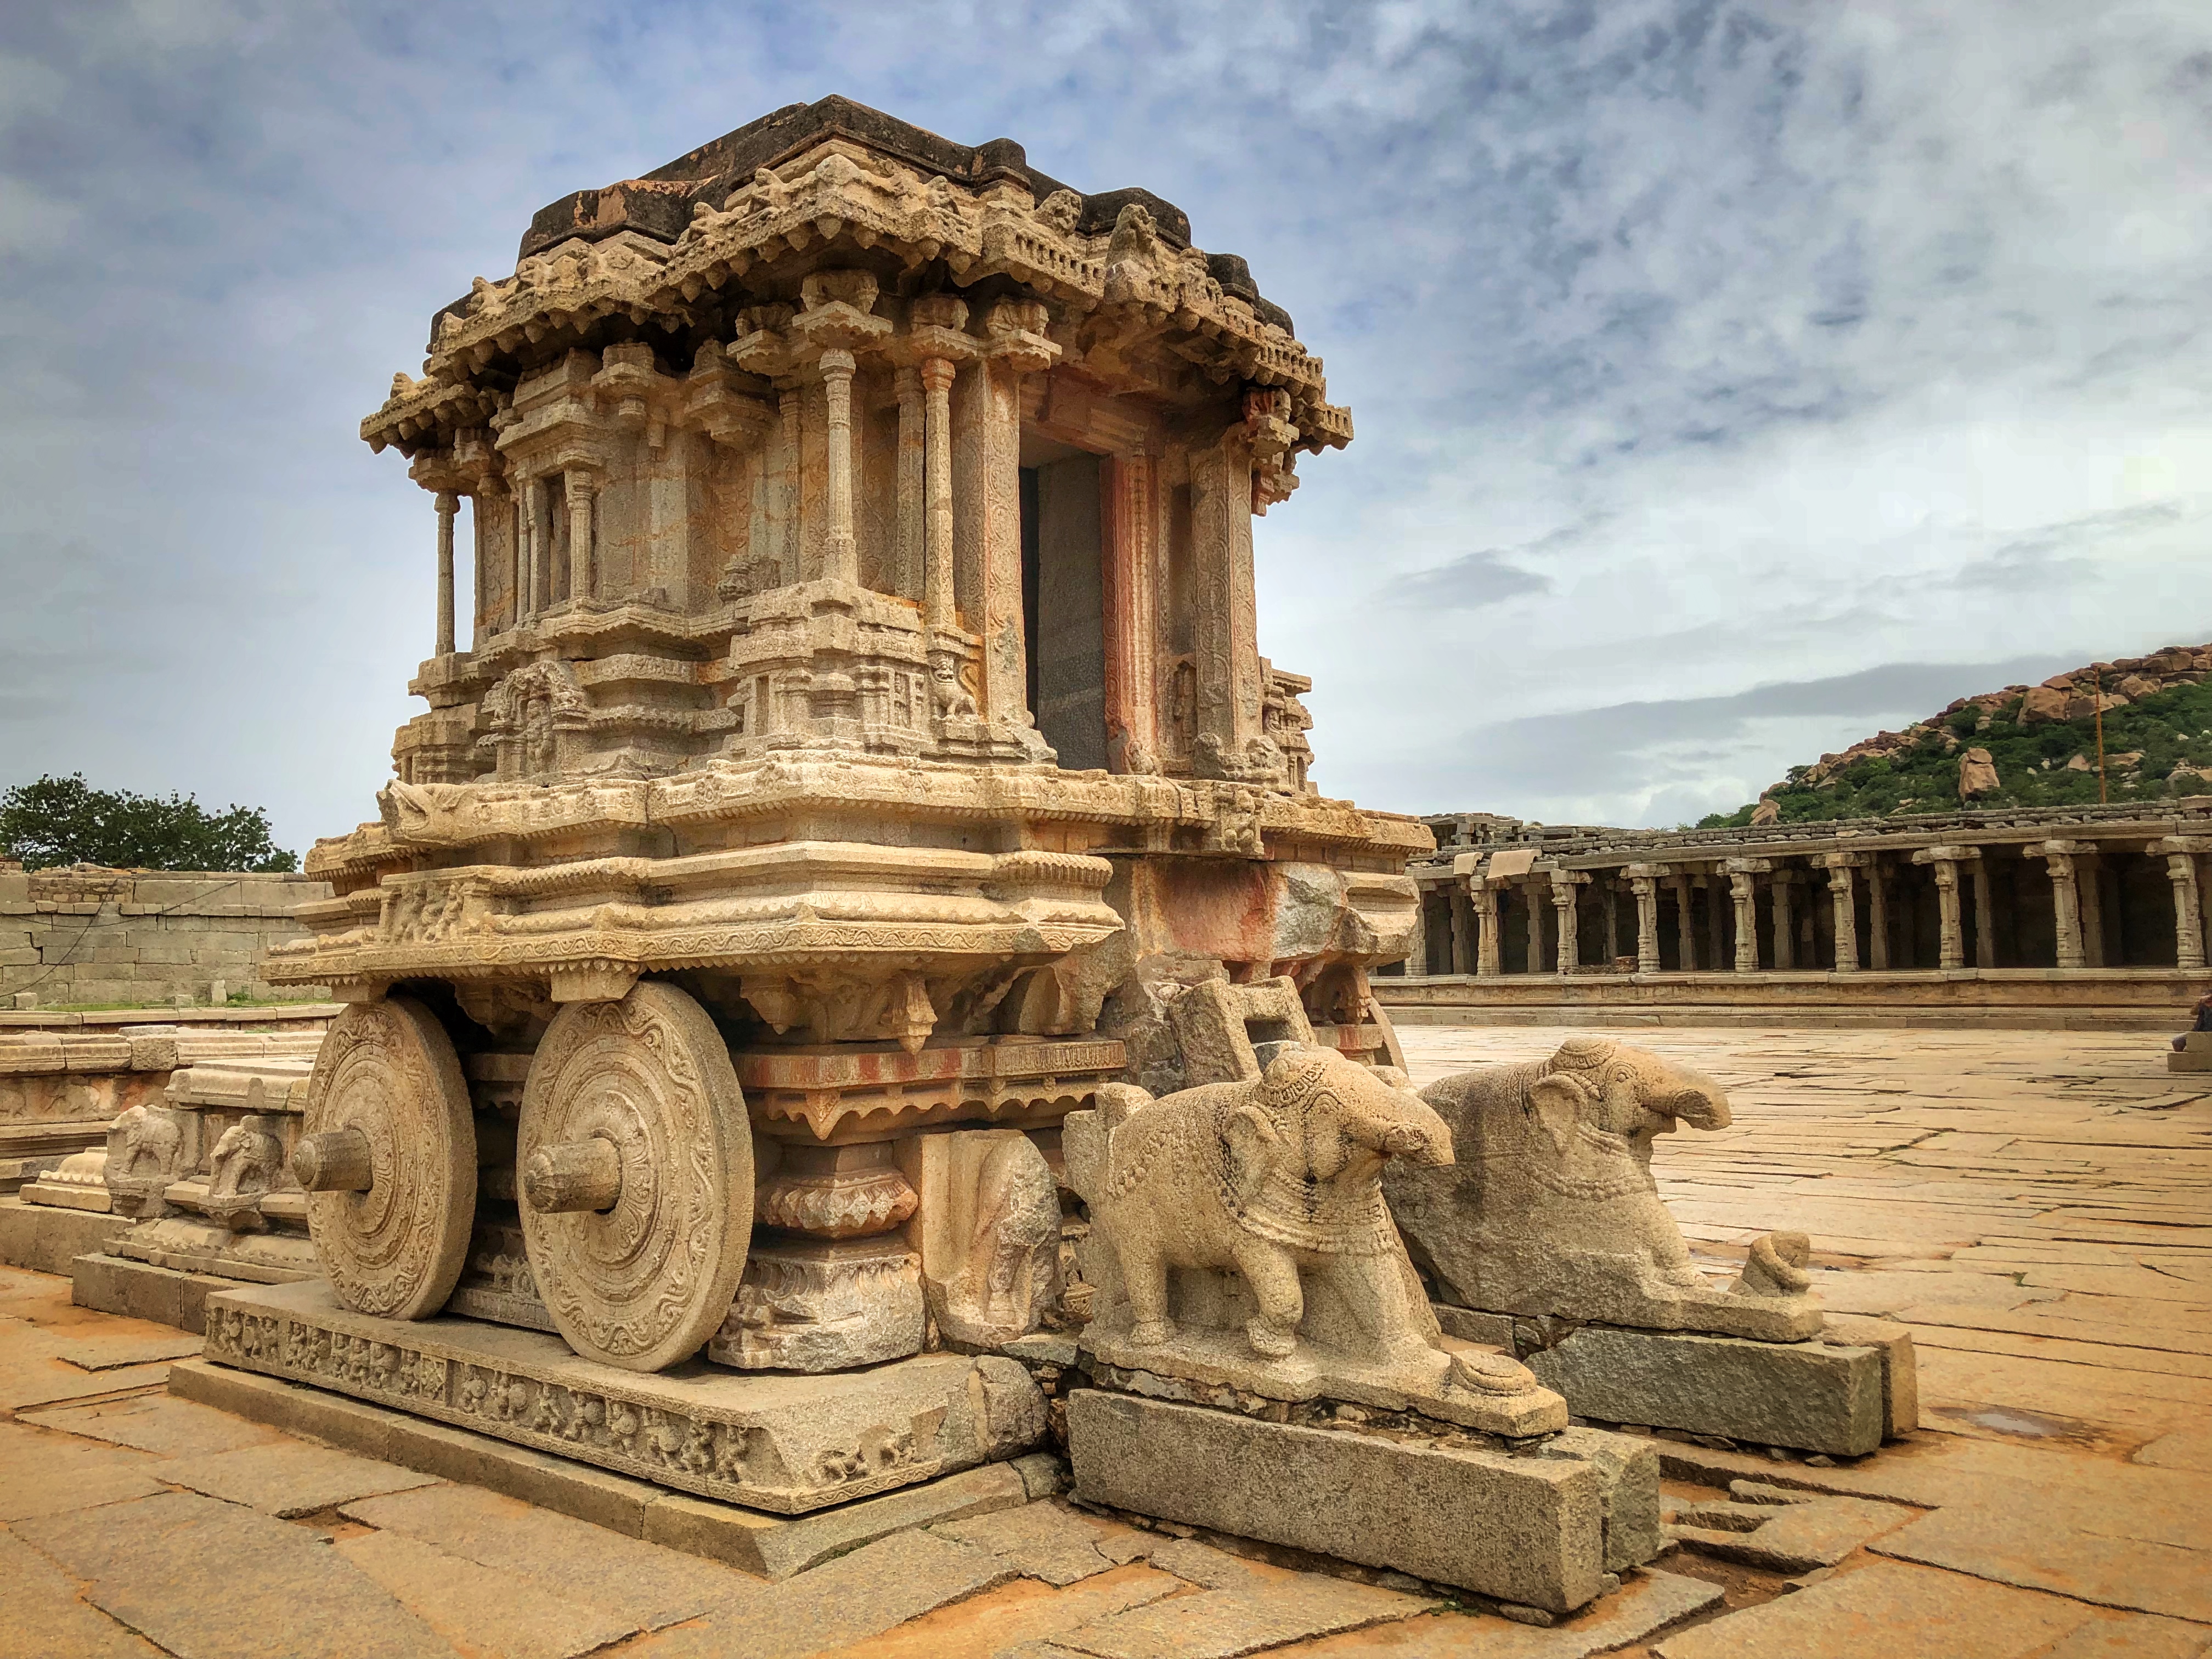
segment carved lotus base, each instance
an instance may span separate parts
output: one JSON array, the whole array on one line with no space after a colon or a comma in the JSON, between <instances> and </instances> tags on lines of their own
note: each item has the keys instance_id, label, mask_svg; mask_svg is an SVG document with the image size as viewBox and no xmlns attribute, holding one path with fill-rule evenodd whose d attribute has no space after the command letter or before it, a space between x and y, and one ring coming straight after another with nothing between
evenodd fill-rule
<instances>
[{"instance_id":1,"label":"carved lotus base","mask_svg":"<svg viewBox=\"0 0 2212 1659\"><path fill-rule=\"evenodd\" d=\"M1000 1356L925 1355L861 1372L825 1376L735 1374L695 1360L650 1375L578 1358L558 1337L445 1316L407 1322L348 1312L319 1282L238 1290L209 1298L205 1355L210 1360L329 1389L709 1498L781 1514L798 1514L902 1487L985 1462L1007 1460L1034 1448L1045 1434L1045 1401L1020 1364Z\"/></svg>"},{"instance_id":2,"label":"carved lotus base","mask_svg":"<svg viewBox=\"0 0 2212 1659\"><path fill-rule=\"evenodd\" d=\"M1204 1390L1224 1389L1291 1404L1325 1400L1354 1403L1388 1412L1406 1412L1501 1437L1518 1440L1566 1429L1569 1408L1561 1395L1528 1378L1520 1393L1499 1393L1462 1379L1472 1370L1486 1370L1494 1357L1489 1350L1446 1338L1444 1348L1410 1351L1395 1363L1364 1360L1304 1340L1285 1358L1263 1358L1253 1352L1239 1331L1179 1329L1166 1343L1139 1346L1124 1332L1105 1331L1095 1322L1085 1330L1080 1346L1099 1364L1128 1374L1115 1381L1124 1391L1210 1403ZM1170 1386L1146 1386L1146 1378L1172 1380Z\"/></svg>"}]
</instances>

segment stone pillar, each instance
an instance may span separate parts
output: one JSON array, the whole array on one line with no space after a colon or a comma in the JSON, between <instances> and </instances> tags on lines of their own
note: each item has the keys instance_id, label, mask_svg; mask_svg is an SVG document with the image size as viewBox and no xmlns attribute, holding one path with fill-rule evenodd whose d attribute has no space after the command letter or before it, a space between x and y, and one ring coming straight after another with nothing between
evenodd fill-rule
<instances>
[{"instance_id":1,"label":"stone pillar","mask_svg":"<svg viewBox=\"0 0 2212 1659\"><path fill-rule=\"evenodd\" d=\"M1788 970L1795 968L1795 933L1791 891L1797 872L1786 867L1776 867L1770 879L1772 904L1772 956L1776 970Z\"/></svg>"},{"instance_id":2,"label":"stone pillar","mask_svg":"<svg viewBox=\"0 0 2212 1659\"><path fill-rule=\"evenodd\" d=\"M1474 971L1479 976L1497 977L1502 973L1502 941L1499 927L1498 893L1497 888L1479 878L1471 878L1468 884L1478 929L1478 951Z\"/></svg>"},{"instance_id":3,"label":"stone pillar","mask_svg":"<svg viewBox=\"0 0 2212 1659\"><path fill-rule=\"evenodd\" d=\"M1417 884L1415 890L1415 903L1407 957L1403 970L1407 975L1422 975L1428 972L1427 958L1426 892Z\"/></svg>"},{"instance_id":4,"label":"stone pillar","mask_svg":"<svg viewBox=\"0 0 2212 1659\"><path fill-rule=\"evenodd\" d=\"M1609 970L1620 954L1619 930L1618 883L1613 875L1608 874L1601 879L1604 906L1604 945L1607 966Z\"/></svg>"},{"instance_id":5,"label":"stone pillar","mask_svg":"<svg viewBox=\"0 0 2212 1659\"><path fill-rule=\"evenodd\" d=\"M530 611L529 582L530 578L528 521L526 516L526 485L524 490L510 490L509 502L512 534L512 579L509 592L512 609L511 625L520 625Z\"/></svg>"},{"instance_id":6,"label":"stone pillar","mask_svg":"<svg viewBox=\"0 0 2212 1659\"><path fill-rule=\"evenodd\" d=\"M926 501L924 548L923 612L926 622L933 628L949 628L954 624L953 528L951 390L957 374L956 364L939 357L922 362L918 376L926 397L925 427Z\"/></svg>"},{"instance_id":7,"label":"stone pillar","mask_svg":"<svg viewBox=\"0 0 2212 1659\"><path fill-rule=\"evenodd\" d=\"M2177 967L2185 969L2202 969L2207 965L2202 890L2197 866L2197 851L2180 837L2158 843L2154 850L2166 849L2167 874L2171 884L2175 918Z\"/></svg>"},{"instance_id":8,"label":"stone pillar","mask_svg":"<svg viewBox=\"0 0 2212 1659\"><path fill-rule=\"evenodd\" d=\"M896 549L888 577L888 590L919 601L923 596L927 507L926 402L919 371L910 366L898 368L894 381L897 403L896 476Z\"/></svg>"},{"instance_id":9,"label":"stone pillar","mask_svg":"<svg viewBox=\"0 0 2212 1659\"><path fill-rule=\"evenodd\" d=\"M1455 885L1449 890L1451 919L1450 943L1451 953L1450 972L1455 975L1466 975L1474 971L1476 957L1475 919L1468 893L1464 885Z\"/></svg>"},{"instance_id":10,"label":"stone pillar","mask_svg":"<svg viewBox=\"0 0 2212 1659\"><path fill-rule=\"evenodd\" d=\"M1995 969L1997 965L1991 884L1985 860L1978 855L1972 861L1971 869L1976 929L1974 945L1974 963L1978 969Z\"/></svg>"},{"instance_id":11,"label":"stone pillar","mask_svg":"<svg viewBox=\"0 0 2212 1659\"><path fill-rule=\"evenodd\" d=\"M1526 907L1525 951L1525 970L1532 975L1545 971L1545 951L1543 946L1543 902L1540 900L1533 882L1516 883L1518 895Z\"/></svg>"},{"instance_id":12,"label":"stone pillar","mask_svg":"<svg viewBox=\"0 0 2212 1659\"><path fill-rule=\"evenodd\" d=\"M1658 877L1646 866L1626 866L1638 917L1638 972L1648 974L1659 972L1662 967L1658 927Z\"/></svg>"},{"instance_id":13,"label":"stone pillar","mask_svg":"<svg viewBox=\"0 0 2212 1659\"><path fill-rule=\"evenodd\" d=\"M985 359L959 381L961 401L955 441L955 485L963 507L955 522L957 584L968 587L969 627L981 637L980 714L995 725L1029 726L1020 517L1019 452L1021 386L1024 376L1048 367L1059 350L1042 337L1043 307L1039 302L1001 299L992 307L984 322L989 343Z\"/></svg>"},{"instance_id":14,"label":"stone pillar","mask_svg":"<svg viewBox=\"0 0 2212 1659\"><path fill-rule=\"evenodd\" d=\"M1929 866L1936 885L1939 912L1939 968L1945 969L1963 969L1966 960L1958 866L1961 861L1979 860L1980 849L1958 846L1938 846L1917 850L1911 854L1913 863Z\"/></svg>"},{"instance_id":15,"label":"stone pillar","mask_svg":"<svg viewBox=\"0 0 2212 1659\"><path fill-rule=\"evenodd\" d=\"M487 555L489 540L487 522L491 503L497 501L496 480L479 479L470 495L471 519L472 611L471 648L489 631L487 625L490 589L487 569Z\"/></svg>"},{"instance_id":16,"label":"stone pillar","mask_svg":"<svg viewBox=\"0 0 2212 1659\"><path fill-rule=\"evenodd\" d=\"M1153 458L1140 447L1108 459L1103 480L1105 506L1103 589L1106 657L1106 715L1109 766L1119 773L1152 773L1159 770L1158 612L1158 501Z\"/></svg>"},{"instance_id":17,"label":"stone pillar","mask_svg":"<svg viewBox=\"0 0 2212 1659\"><path fill-rule=\"evenodd\" d=\"M830 580L857 586L859 578L857 547L854 525L853 481L854 465L850 391L857 362L853 352L842 347L823 349L817 362L824 387L827 475L826 484L827 533L824 543L823 576Z\"/></svg>"},{"instance_id":18,"label":"stone pillar","mask_svg":"<svg viewBox=\"0 0 2212 1659\"><path fill-rule=\"evenodd\" d=\"M2075 855L2089 850L2087 843L2052 841L2030 846L2027 851L2045 860L2053 887L2057 966L2063 969L2086 966Z\"/></svg>"},{"instance_id":19,"label":"stone pillar","mask_svg":"<svg viewBox=\"0 0 2212 1659\"><path fill-rule=\"evenodd\" d=\"M1572 974L1580 965L1577 890L1591 879L1586 872L1556 869L1552 873L1552 901L1555 912L1557 931L1556 951L1556 970L1562 975Z\"/></svg>"},{"instance_id":20,"label":"stone pillar","mask_svg":"<svg viewBox=\"0 0 2212 1659\"><path fill-rule=\"evenodd\" d=\"M1856 918L1856 871L1861 854L1830 854L1821 860L1828 871L1828 882L1832 905L1834 945L1834 971L1841 973L1857 972L1861 966Z\"/></svg>"},{"instance_id":21,"label":"stone pillar","mask_svg":"<svg viewBox=\"0 0 2212 1659\"><path fill-rule=\"evenodd\" d=\"M1771 862L1759 859L1735 859L1728 860L1725 866L1730 884L1735 927L1734 969L1740 973L1755 973L1759 968L1757 932L1756 890L1757 876L1771 872Z\"/></svg>"},{"instance_id":22,"label":"stone pillar","mask_svg":"<svg viewBox=\"0 0 2212 1659\"><path fill-rule=\"evenodd\" d=\"M451 490L440 490L434 498L437 518L436 563L436 656L452 655L456 650L454 542L454 519L459 498Z\"/></svg>"},{"instance_id":23,"label":"stone pillar","mask_svg":"<svg viewBox=\"0 0 2212 1659\"><path fill-rule=\"evenodd\" d=\"M801 549L801 434L804 410L804 393L796 383L778 382L776 476L769 494L782 584L794 583L803 579Z\"/></svg>"},{"instance_id":24,"label":"stone pillar","mask_svg":"<svg viewBox=\"0 0 2212 1659\"><path fill-rule=\"evenodd\" d=\"M545 479L533 477L525 484L524 542L527 550L526 577L523 588L522 610L524 617L535 617L550 605L550 539L546 530L547 507Z\"/></svg>"},{"instance_id":25,"label":"stone pillar","mask_svg":"<svg viewBox=\"0 0 2212 1659\"><path fill-rule=\"evenodd\" d=\"M1869 895L1869 963L1874 971L1888 971L1891 963L1888 896L1889 871L1877 858L1870 860L1868 868Z\"/></svg>"},{"instance_id":26,"label":"stone pillar","mask_svg":"<svg viewBox=\"0 0 2212 1659\"><path fill-rule=\"evenodd\" d=\"M2076 855L2075 883L2085 967L2100 968L2107 964L2104 922L2103 887L2103 862L2097 842L2083 843L2083 852Z\"/></svg>"},{"instance_id":27,"label":"stone pillar","mask_svg":"<svg viewBox=\"0 0 2212 1659\"><path fill-rule=\"evenodd\" d=\"M1677 903L1679 967L1681 971L1697 971L1699 967L1692 890L1689 876L1677 873L1668 879Z\"/></svg>"},{"instance_id":28,"label":"stone pillar","mask_svg":"<svg viewBox=\"0 0 2212 1659\"><path fill-rule=\"evenodd\" d=\"M569 598L597 597L598 574L594 556L593 517L594 481L589 472L580 468L569 468L563 472L568 510L569 560Z\"/></svg>"}]
</instances>

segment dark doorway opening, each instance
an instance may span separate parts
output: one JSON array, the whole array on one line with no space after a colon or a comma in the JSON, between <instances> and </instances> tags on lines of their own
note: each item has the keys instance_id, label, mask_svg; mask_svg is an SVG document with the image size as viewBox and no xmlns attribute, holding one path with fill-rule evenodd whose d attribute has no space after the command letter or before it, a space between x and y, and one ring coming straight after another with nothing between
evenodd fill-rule
<instances>
[{"instance_id":1,"label":"dark doorway opening","mask_svg":"<svg viewBox=\"0 0 2212 1659\"><path fill-rule=\"evenodd\" d=\"M1029 705L1041 732L1066 769L1104 769L1107 764L1100 458L1082 451L1025 441L1020 487L1023 588Z\"/></svg>"}]
</instances>

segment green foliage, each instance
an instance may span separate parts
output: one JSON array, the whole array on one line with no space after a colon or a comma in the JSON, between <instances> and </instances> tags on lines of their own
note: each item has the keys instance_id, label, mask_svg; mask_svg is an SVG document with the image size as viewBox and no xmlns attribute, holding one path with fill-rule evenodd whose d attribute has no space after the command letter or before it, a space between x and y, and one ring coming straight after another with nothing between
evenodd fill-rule
<instances>
[{"instance_id":1,"label":"green foliage","mask_svg":"<svg viewBox=\"0 0 2212 1659\"><path fill-rule=\"evenodd\" d=\"M2095 718L2023 726L2016 721L2022 701L2013 697L1996 711L1987 726L1977 731L1981 710L1970 707L1932 722L1911 748L1887 757L1863 756L1820 783L1808 782L1810 768L1795 767L1771 794L1784 822L1796 823L1957 810L1959 758L1967 747L1987 749L1999 773L2000 789L1966 805L1978 809L2094 805L2099 799ZM2174 686L2104 715L2108 799L2114 804L2151 803L2177 796L2212 793L2212 781L2193 775L2173 780L2175 768L2186 764L2212 769L2212 682ZM1699 828L1739 827L1747 824L1753 808L1747 805L1733 813L1710 815ZM2090 762L2090 770L2068 770L2065 763L2077 753ZM2136 753L2141 758L2124 765L2117 757Z\"/></svg>"},{"instance_id":2,"label":"green foliage","mask_svg":"<svg viewBox=\"0 0 2212 1659\"><path fill-rule=\"evenodd\" d=\"M233 805L222 813L210 813L189 795L160 797L91 788L80 774L64 778L48 776L0 792L0 855L18 860L32 869L82 862L118 868L287 872L298 869L297 854L272 845L266 811Z\"/></svg>"}]
</instances>

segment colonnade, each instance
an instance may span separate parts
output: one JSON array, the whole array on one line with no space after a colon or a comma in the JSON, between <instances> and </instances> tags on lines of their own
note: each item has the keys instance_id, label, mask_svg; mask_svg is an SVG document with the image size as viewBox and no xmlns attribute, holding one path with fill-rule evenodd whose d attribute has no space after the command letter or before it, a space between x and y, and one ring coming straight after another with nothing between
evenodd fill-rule
<instances>
[{"instance_id":1,"label":"colonnade","mask_svg":"<svg viewBox=\"0 0 2212 1659\"><path fill-rule=\"evenodd\" d=\"M1925 846L1678 860L1581 859L1491 878L1480 867L1447 877L1416 869L1422 923L1407 972L1490 977L1509 973L1571 974L1609 969L1648 973L1869 972L2147 966L2204 969L2212 927L2212 890L2204 866L2212 836L2085 837L1972 844L1950 840Z\"/></svg>"}]
</instances>

